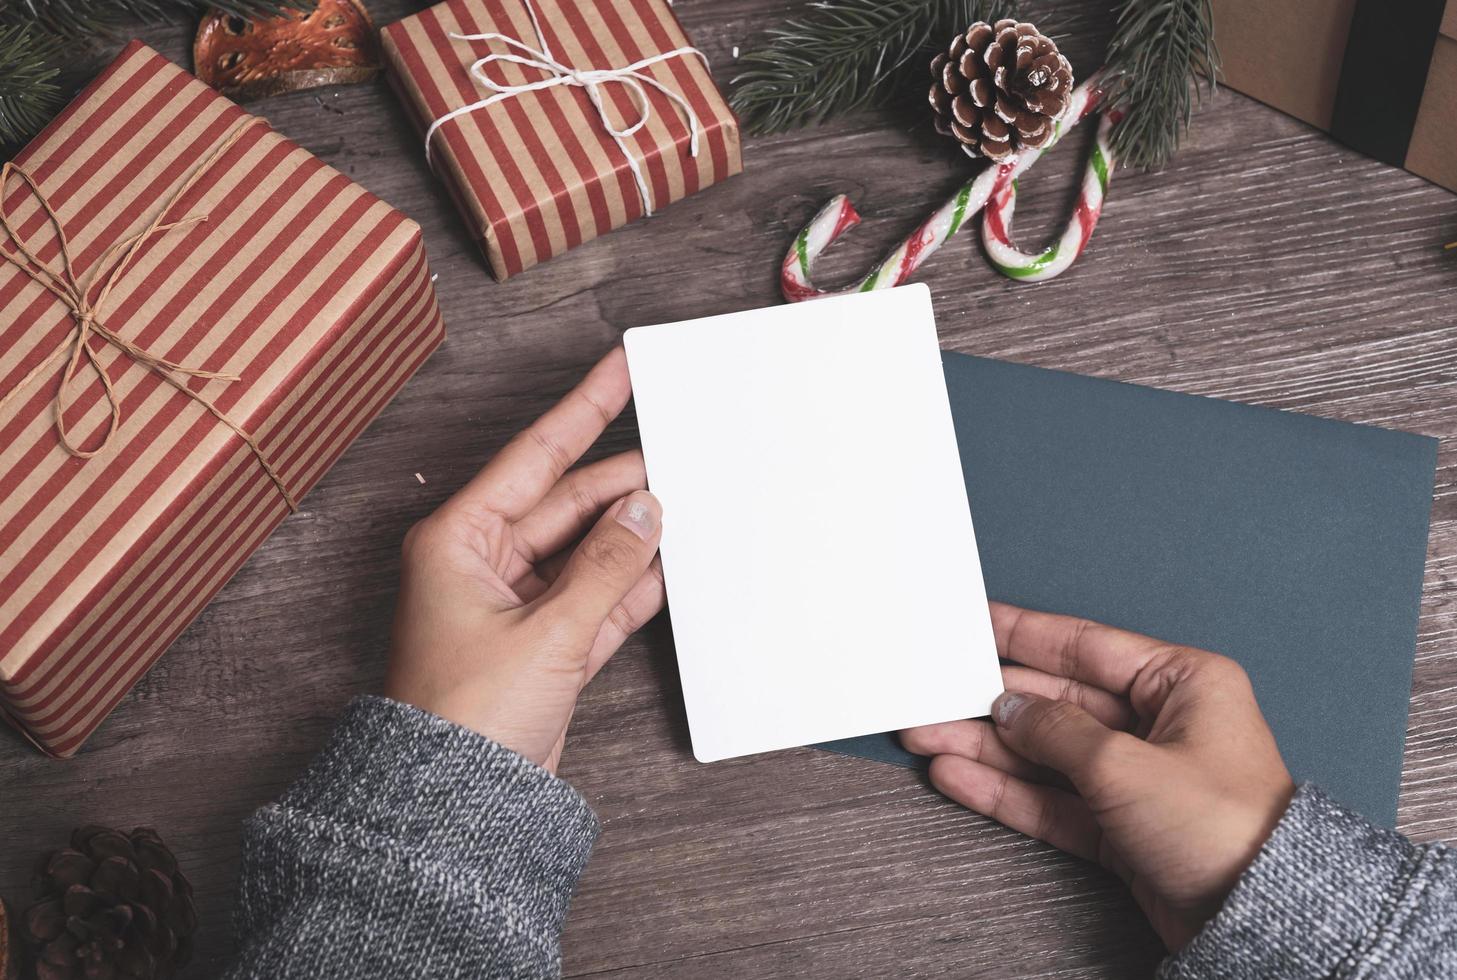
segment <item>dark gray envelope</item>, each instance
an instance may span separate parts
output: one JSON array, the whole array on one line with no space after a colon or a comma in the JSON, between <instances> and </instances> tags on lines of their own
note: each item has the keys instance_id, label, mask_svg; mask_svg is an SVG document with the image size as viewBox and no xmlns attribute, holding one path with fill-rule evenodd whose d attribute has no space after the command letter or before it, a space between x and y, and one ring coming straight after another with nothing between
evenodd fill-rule
<instances>
[{"instance_id":1,"label":"dark gray envelope","mask_svg":"<svg viewBox=\"0 0 1457 980\"><path fill-rule=\"evenodd\" d=\"M944 366L988 595L1005 602L1081 616L1227 654L1245 666L1290 770L1387 827L1395 824L1437 449L1432 438L946 352ZM923 765L888 733L823 744L821 748L907 766Z\"/></svg>"}]
</instances>

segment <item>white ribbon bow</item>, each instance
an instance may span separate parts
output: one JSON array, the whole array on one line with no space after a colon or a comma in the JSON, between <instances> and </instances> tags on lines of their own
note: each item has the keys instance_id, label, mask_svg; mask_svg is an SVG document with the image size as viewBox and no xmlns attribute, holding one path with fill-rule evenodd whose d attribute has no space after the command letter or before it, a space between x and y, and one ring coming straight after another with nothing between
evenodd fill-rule
<instances>
[{"instance_id":1,"label":"white ribbon bow","mask_svg":"<svg viewBox=\"0 0 1457 980\"><path fill-rule=\"evenodd\" d=\"M622 150L632 172L646 216L653 213L651 196L639 162L625 141L646 124L651 115L651 106L644 85L650 85L674 102L686 117L690 132L690 155L697 157L700 125L697 117L685 98L643 71L647 67L676 57L692 55L700 57L706 69L710 66L705 55L695 47L684 47L643 59L620 68L579 70L557 61L552 54L531 0L523 0L541 47L534 49L520 40L497 32L474 34L450 34L451 39L466 41L500 41L523 54L497 53L479 59L471 65L470 72L481 86L496 94L453 110L434 120L424 137L427 162L430 158L433 137L445 123L520 94L565 85L582 87L599 114L604 127ZM639 112L638 121L624 128L615 127L602 100L601 86L610 81L626 85ZM548 72L549 77L516 85L496 83L486 73L486 67L498 60Z\"/></svg>"}]
</instances>

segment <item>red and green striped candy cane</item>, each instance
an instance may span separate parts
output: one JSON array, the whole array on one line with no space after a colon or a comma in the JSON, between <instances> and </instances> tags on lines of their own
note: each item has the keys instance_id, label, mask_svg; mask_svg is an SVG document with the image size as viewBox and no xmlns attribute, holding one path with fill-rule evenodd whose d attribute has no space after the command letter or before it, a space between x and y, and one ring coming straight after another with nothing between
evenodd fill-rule
<instances>
[{"instance_id":1,"label":"red and green striped candy cane","mask_svg":"<svg viewBox=\"0 0 1457 980\"><path fill-rule=\"evenodd\" d=\"M861 220L847 196L838 194L803 228L783 262L780 287L787 301L795 302L828 295L892 287L905 283L926 260L984 206L983 238L994 267L1004 274L1023 281L1037 281L1053 277L1068 267L1087 243L1101 210L1114 161L1107 139L1115 115L1103 114L1073 213L1059 240L1038 254L1021 253L1010 241L1011 220L1015 207L1016 179L1067 131L1096 109L1102 97L1095 77L1078 86L1062 119L1056 125L1053 137L1043 147L1028 149L1007 163L987 168L966 184L858 282L842 290L823 290L812 284L812 264L823 251Z\"/></svg>"},{"instance_id":2,"label":"red and green striped candy cane","mask_svg":"<svg viewBox=\"0 0 1457 980\"><path fill-rule=\"evenodd\" d=\"M1017 186L1015 175L1000 175L985 208L981 230L983 245L993 266L1004 275L1025 282L1037 282L1055 277L1069 267L1086 246L1099 218L1106 195L1113 158L1107 137L1121 114L1114 112L1102 115L1071 217L1056 241L1038 253L1026 253L1011 242L1011 228L1015 205Z\"/></svg>"}]
</instances>

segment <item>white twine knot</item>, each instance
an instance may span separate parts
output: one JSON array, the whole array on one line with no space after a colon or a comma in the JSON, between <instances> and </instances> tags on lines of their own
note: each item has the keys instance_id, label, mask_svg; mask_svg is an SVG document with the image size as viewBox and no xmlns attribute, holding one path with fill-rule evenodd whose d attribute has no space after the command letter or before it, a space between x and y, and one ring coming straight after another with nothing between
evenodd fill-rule
<instances>
[{"instance_id":1,"label":"white twine knot","mask_svg":"<svg viewBox=\"0 0 1457 980\"><path fill-rule=\"evenodd\" d=\"M648 123L652 111L645 85L653 87L677 105L686 118L690 133L690 156L697 157L700 127L698 118L685 98L642 70L675 57L697 56L708 69L708 58L695 47L683 47L642 59L622 67L605 69L577 69L556 60L551 51L531 0L523 0L541 48L533 48L519 39L497 32L473 34L449 33L451 39L465 41L499 41L520 53L493 53L477 60L470 66L470 73L482 87L494 93L486 98L450 111L435 120L427 130L424 139L427 162L431 157L433 137L445 123L518 95L563 85L581 87L597 111L604 127L623 152L634 178L646 216L653 214L653 202L639 162L625 141ZM639 114L636 122L624 127L614 126L602 97L601 87L611 81L626 85ZM547 72L548 77L533 82L511 85L496 82L487 75L486 68L494 62L506 62Z\"/></svg>"}]
</instances>

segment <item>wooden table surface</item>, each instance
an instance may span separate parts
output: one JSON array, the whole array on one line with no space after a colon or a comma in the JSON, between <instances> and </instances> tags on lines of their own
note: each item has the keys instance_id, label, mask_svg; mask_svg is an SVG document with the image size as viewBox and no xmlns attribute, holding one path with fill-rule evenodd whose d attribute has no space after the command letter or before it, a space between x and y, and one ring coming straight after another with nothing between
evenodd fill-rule
<instances>
[{"instance_id":1,"label":"wooden table surface","mask_svg":"<svg viewBox=\"0 0 1457 980\"><path fill-rule=\"evenodd\" d=\"M778 260L801 224L834 192L849 191L868 220L826 259L827 273L848 280L958 185L967 167L931 130L918 95L896 110L863 113L818 129L745 141L746 173L502 284L495 284L421 157L420 144L384 83L281 97L256 106L276 127L422 223L450 339L72 761L45 760L11 735L0 736L0 894L22 901L34 857L83 822L159 826L196 883L203 925L194 976L214 976L233 949L229 922L242 818L278 793L311 757L349 697L381 686L401 536L577 379L628 327L778 303ZM1457 265L1440 244L1457 238L1457 200L1448 192L1341 147L1317 131L1224 89L1198 113L1186 147L1162 173L1119 172L1090 250L1058 280L1020 285L994 274L965 234L925 267L945 348L1442 437L1400 811L1400 829L1420 839L1457 839ZM908 771L804 748L704 766L690 757L670 634L660 618L624 649L583 696L562 771L602 815L605 831L576 900L564 940L566 975L681 977L944 975L999 977L1129 977L1147 971L1162 951L1130 900L1107 874L958 809ZM679 16L726 82L733 50L797 6L771 0L679 0ZM1070 200L1079 153L1056 152L1025 180L1017 217L1024 242L1050 234ZM1060 41L1082 76L1096 64L1108 31L1104 5L1031 2L1023 12ZM189 35L182 27L142 30L141 36L187 64ZM424 6L404 0L371 0L381 24ZM631 417L609 430L600 454L635 443Z\"/></svg>"}]
</instances>

